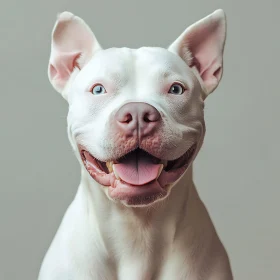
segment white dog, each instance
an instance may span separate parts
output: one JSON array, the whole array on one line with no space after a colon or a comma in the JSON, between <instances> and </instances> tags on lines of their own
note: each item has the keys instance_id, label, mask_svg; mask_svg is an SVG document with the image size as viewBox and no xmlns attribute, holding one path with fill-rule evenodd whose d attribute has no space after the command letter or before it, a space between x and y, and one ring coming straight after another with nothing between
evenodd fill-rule
<instances>
[{"instance_id":1,"label":"white dog","mask_svg":"<svg viewBox=\"0 0 280 280\"><path fill-rule=\"evenodd\" d=\"M192 163L201 147L205 133L204 112L204 99L218 86L223 70L223 55L226 33L226 20L223 10L218 10L187 28L168 49L148 47L138 49L118 48L103 50L92 32L82 19L68 12L59 15L52 34L51 54L49 64L49 78L53 86L69 102L68 127L69 140L81 165L81 180L77 195L64 216L62 223L43 261L39 276L39 280L160 280L232 280L232 275L227 254L214 228L206 209L199 197L192 179Z\"/></svg>"}]
</instances>

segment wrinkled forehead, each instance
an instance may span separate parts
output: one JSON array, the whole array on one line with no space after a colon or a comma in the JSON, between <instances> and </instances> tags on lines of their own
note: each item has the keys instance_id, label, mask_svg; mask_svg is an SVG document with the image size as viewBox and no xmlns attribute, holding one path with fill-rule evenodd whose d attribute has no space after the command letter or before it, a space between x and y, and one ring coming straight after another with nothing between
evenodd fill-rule
<instances>
[{"instance_id":1,"label":"wrinkled forehead","mask_svg":"<svg viewBox=\"0 0 280 280\"><path fill-rule=\"evenodd\" d=\"M149 47L143 47L138 49L120 48L114 48L98 51L80 73L77 78L77 82L83 84L90 83L89 79L100 79L101 82L104 77L107 81L109 79L118 83L125 83L129 79L144 79L151 78L160 80L165 78L169 78L175 80L182 80L188 83L190 83L193 76L192 71L180 57L163 48Z\"/></svg>"}]
</instances>

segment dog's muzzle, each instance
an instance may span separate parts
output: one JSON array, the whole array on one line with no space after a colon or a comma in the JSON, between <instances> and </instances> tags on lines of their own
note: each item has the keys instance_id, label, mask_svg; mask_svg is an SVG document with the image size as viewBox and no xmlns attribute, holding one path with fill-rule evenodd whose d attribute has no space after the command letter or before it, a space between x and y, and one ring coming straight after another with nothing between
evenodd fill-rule
<instances>
[{"instance_id":1,"label":"dog's muzzle","mask_svg":"<svg viewBox=\"0 0 280 280\"><path fill-rule=\"evenodd\" d=\"M165 160L156 155L156 148L161 145L161 136L160 132L163 121L162 116L156 108L146 103L138 102L132 102L124 105L117 110L110 122L113 133L112 135L115 139L116 154L115 158L105 161L101 161L96 158L84 147L80 145L79 148L83 162L90 175L103 186L108 187L108 194L111 199L123 201L127 205L141 206L150 204L167 196L169 187L185 172L193 157L197 147L196 143L189 147L185 153L176 159L172 160Z\"/></svg>"}]
</instances>

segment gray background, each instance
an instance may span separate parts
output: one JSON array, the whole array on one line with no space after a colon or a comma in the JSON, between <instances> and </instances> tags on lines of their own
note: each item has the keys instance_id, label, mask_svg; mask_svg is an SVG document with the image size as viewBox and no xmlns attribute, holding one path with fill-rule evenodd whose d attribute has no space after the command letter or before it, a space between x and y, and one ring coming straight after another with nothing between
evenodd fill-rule
<instances>
[{"instance_id":1,"label":"gray background","mask_svg":"<svg viewBox=\"0 0 280 280\"><path fill-rule=\"evenodd\" d=\"M279 108L279 52L280 48L279 27L279 2L270 0L262 1L249 0L165 1L62 1L6 1L2 0L0 15L0 60L1 64L0 87L1 141L0 234L0 280L16 279L27 280L36 279L42 259L58 227L65 210L73 198L79 182L79 166L71 150L66 133L67 104L52 88L47 79L47 66L50 48L50 34L58 12L68 10L84 18L91 27L103 47L168 46L190 24L219 8L226 10L228 21L228 37L225 54L225 69L223 79L218 89L206 101L206 113L207 133L204 146L195 163L195 180L200 194L207 206L218 232L224 243L230 256L235 279L250 280L279 279L280 252L279 149L280 136L278 121L280 117Z\"/></svg>"}]
</instances>

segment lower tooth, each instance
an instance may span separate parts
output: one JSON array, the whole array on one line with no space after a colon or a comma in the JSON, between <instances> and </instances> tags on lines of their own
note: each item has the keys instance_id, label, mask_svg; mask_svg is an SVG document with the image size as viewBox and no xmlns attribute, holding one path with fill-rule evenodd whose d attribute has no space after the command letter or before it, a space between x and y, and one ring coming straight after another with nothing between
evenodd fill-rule
<instances>
[{"instance_id":1,"label":"lower tooth","mask_svg":"<svg viewBox=\"0 0 280 280\"><path fill-rule=\"evenodd\" d=\"M109 172L111 173L113 170L112 166L113 164L111 160L110 162L106 162L106 166L107 166Z\"/></svg>"},{"instance_id":2,"label":"lower tooth","mask_svg":"<svg viewBox=\"0 0 280 280\"><path fill-rule=\"evenodd\" d=\"M162 163L159 169L158 174L156 178L157 180L160 175L164 167L164 166Z\"/></svg>"},{"instance_id":3,"label":"lower tooth","mask_svg":"<svg viewBox=\"0 0 280 280\"><path fill-rule=\"evenodd\" d=\"M120 178L116 170L115 169L115 168L113 163L112 168L116 178L119 179L120 179Z\"/></svg>"}]
</instances>

